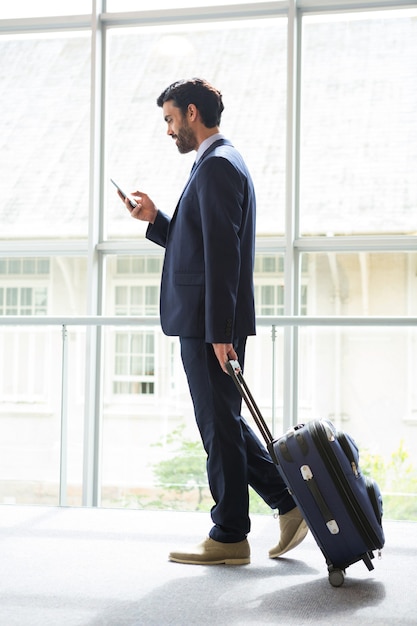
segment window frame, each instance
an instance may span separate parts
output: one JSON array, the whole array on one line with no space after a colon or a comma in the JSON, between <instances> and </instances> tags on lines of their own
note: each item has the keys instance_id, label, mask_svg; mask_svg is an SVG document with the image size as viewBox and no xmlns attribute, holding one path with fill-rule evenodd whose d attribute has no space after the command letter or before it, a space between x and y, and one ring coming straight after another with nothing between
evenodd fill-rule
<instances>
[{"instance_id":1,"label":"window frame","mask_svg":"<svg viewBox=\"0 0 417 626\"><path fill-rule=\"evenodd\" d=\"M271 250L284 254L284 274L285 294L284 313L290 323L300 309L300 296L303 283L300 270L301 256L304 252L376 251L415 251L417 237L404 235L380 236L300 237L298 210L300 146L300 107L302 19L304 15L353 11L374 11L415 7L415 2L410 0L311 0L267 2L188 9L151 10L122 13L106 13L104 0L94 0L91 14L75 16L53 16L38 18L0 20L0 35L71 31L83 29L91 32L91 120L90 153L89 224L88 240L42 241L19 240L2 242L1 256L24 253L33 257L61 255L87 256L88 270L88 293L87 312L90 317L102 315L105 296L106 257L116 254L150 254L148 244L143 241L111 241L105 238L104 196L106 185L103 155L106 131L105 116L106 36L109 29L144 25L157 27L166 24L189 24L207 21L250 19L264 19L269 17L286 16L288 20L287 42L286 171L285 236L257 239L257 250L264 252ZM99 500L98 488L100 419L102 415L101 398L101 361L103 334L96 325L87 330L85 447L84 504L97 504ZM297 419L298 359L298 330L295 324L289 323L284 329L284 412L289 427L291 419ZM324 319L324 325L333 323Z\"/></svg>"}]
</instances>

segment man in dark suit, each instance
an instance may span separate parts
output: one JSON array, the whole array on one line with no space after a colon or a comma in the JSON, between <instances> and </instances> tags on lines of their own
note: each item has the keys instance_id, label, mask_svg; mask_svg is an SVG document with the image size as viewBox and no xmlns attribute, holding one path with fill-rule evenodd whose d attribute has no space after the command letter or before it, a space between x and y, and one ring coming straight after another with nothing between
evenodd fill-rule
<instances>
[{"instance_id":1,"label":"man in dark suit","mask_svg":"<svg viewBox=\"0 0 417 626\"><path fill-rule=\"evenodd\" d=\"M166 248L161 283L160 306L161 323L164 334L179 336L183 363L193 401L196 420L207 455L207 470L210 489L215 503L211 512L213 524L208 537L196 547L173 552L168 556L172 561L194 564L244 564L250 562L250 550L247 538L250 528L248 485L252 486L272 509L278 509L281 533L280 542L268 552L271 558L277 558L300 543L307 533L307 526L266 450L241 415L241 397L225 367L227 359L238 359L243 369L247 336L255 334L253 275L255 234L255 195L252 180L241 155L219 131L223 104L220 92L204 80L194 79L173 83L158 97L157 104L162 108L167 131L181 153L197 152L195 164L171 219L157 208L147 194L137 190L133 195L138 205L134 208L125 200L132 217L149 222L146 238Z\"/></svg>"}]
</instances>

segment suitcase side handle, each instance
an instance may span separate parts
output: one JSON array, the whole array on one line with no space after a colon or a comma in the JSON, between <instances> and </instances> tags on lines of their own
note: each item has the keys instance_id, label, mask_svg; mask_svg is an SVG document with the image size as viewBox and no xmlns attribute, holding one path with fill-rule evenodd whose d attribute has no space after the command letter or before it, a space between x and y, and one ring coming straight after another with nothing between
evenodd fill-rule
<instances>
[{"instance_id":1,"label":"suitcase side handle","mask_svg":"<svg viewBox=\"0 0 417 626\"><path fill-rule=\"evenodd\" d=\"M308 465L304 465L299 468L303 479L315 501L316 504L320 511L326 525L331 534L339 534L339 528L336 521L325 500L315 480L313 473Z\"/></svg>"}]
</instances>

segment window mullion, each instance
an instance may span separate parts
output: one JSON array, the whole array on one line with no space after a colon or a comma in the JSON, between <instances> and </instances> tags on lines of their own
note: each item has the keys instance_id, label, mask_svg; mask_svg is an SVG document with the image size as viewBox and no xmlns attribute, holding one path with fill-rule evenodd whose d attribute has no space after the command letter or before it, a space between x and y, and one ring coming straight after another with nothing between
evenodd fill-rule
<instances>
[{"instance_id":1,"label":"window mullion","mask_svg":"<svg viewBox=\"0 0 417 626\"><path fill-rule=\"evenodd\" d=\"M300 83L301 33L300 24L301 20L296 0L291 0L289 4L288 19L287 66L287 127L286 150L286 203L284 280L285 290L284 315L291 316L298 314L299 253L295 246L295 242L298 238L299 211L298 200L299 179ZM297 374L298 362L297 358L298 328L291 326L284 328L284 373L283 424L285 430L297 419L297 400L298 392L297 383L298 379Z\"/></svg>"},{"instance_id":2,"label":"window mullion","mask_svg":"<svg viewBox=\"0 0 417 626\"><path fill-rule=\"evenodd\" d=\"M103 211L102 207L104 136L103 130L105 97L104 80L105 39L100 18L103 8L103 0L93 0L92 23L91 67L90 159L89 229L88 256L88 314L93 315L102 315L103 275L103 256L98 253L98 246L103 236ZM101 411L101 390L102 372L101 367L102 327L90 325L87 329L86 354L86 385L84 437L83 484L83 506L98 506L100 498L99 459Z\"/></svg>"}]
</instances>

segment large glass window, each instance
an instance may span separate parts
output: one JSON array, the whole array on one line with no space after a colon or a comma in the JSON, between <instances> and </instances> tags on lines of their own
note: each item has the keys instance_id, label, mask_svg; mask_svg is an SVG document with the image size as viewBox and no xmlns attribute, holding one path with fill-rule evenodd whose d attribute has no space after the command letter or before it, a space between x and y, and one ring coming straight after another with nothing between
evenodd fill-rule
<instances>
[{"instance_id":1,"label":"large glass window","mask_svg":"<svg viewBox=\"0 0 417 626\"><path fill-rule=\"evenodd\" d=\"M349 13L333 16L324 15L303 17L301 137L301 169L300 222L302 235L415 234L417 203L417 126L415 112L417 108L417 29L416 10L395 12Z\"/></svg>"},{"instance_id":2,"label":"large glass window","mask_svg":"<svg viewBox=\"0 0 417 626\"><path fill-rule=\"evenodd\" d=\"M135 0L111 0L93 5L106 11L98 20L90 18L91 0L17 2L0 8L0 174L0 477L0 502L58 503L61 463L65 464L68 503L87 504L142 506L141 494L160 507L173 504L155 488L171 441L179 445L178 464L186 457L182 444L198 447L199 438L176 337L164 337L159 322L159 290L164 251L145 239L146 225L130 218L109 180L112 176L127 192L138 188L151 196L160 209L173 213L195 155L180 155L168 135L156 98L168 84L180 78L199 75L214 83L223 93L225 108L220 129L242 153L254 178L258 208L254 285L258 322L257 335L248 339L245 375L274 433L279 434L294 422L325 416L352 433L379 467L395 467L396 460L416 457L416 315L417 115L417 14L415 9L381 10L373 0L366 5L376 10L347 10L310 0L305 14L303 2L297 4L301 38L301 67L288 39L294 15L285 2L232 2L182 0L173 8L170 0L157 0L148 9ZM391 484L408 494L400 469ZM303 317L287 320L288 310ZM386 326L378 326L378 316L388 319Z\"/></svg>"},{"instance_id":3,"label":"large glass window","mask_svg":"<svg viewBox=\"0 0 417 626\"><path fill-rule=\"evenodd\" d=\"M76 32L63 34L17 35L0 37L0 74L1 98L0 134L0 217L1 225L0 238L27 239L58 237L62 238L87 237L89 194L89 126L90 104L90 33Z\"/></svg>"},{"instance_id":4,"label":"large glass window","mask_svg":"<svg viewBox=\"0 0 417 626\"><path fill-rule=\"evenodd\" d=\"M257 196L257 229L259 233L284 232L285 190L286 38L286 18L268 20L228 22L125 30L113 29L108 32L107 131L107 175L108 237L143 237L144 226L130 220L110 181L110 177L128 192L138 189L149 194L161 210L172 214L188 176L195 154L179 155L176 147L167 135L161 109L156 106L156 99L165 87L179 78L198 76L206 78L222 91L225 107L222 119L221 130L243 154L254 180Z\"/></svg>"}]
</instances>

